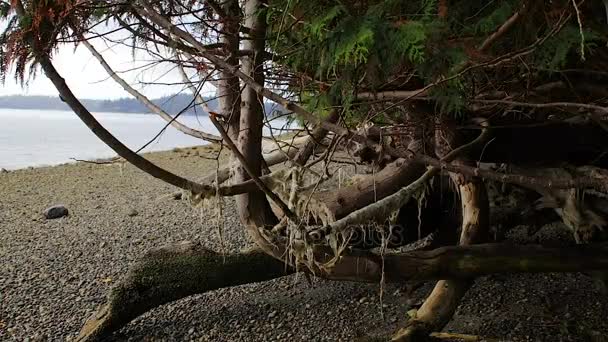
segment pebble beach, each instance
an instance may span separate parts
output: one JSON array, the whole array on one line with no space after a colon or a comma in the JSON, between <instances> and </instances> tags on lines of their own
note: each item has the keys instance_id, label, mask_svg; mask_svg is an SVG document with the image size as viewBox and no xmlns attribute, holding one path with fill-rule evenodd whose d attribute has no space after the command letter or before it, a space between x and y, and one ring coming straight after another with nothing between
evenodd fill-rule
<instances>
[{"instance_id":1,"label":"pebble beach","mask_svg":"<svg viewBox=\"0 0 608 342\"><path fill-rule=\"evenodd\" d=\"M214 212L192 207L186 201L173 199L175 188L149 176L129 165L78 162L56 166L24 169L0 173L0 341L72 341L86 320L104 300L108 291L127 271L130 265L149 249L180 241L202 241L207 248L236 252L251 245L240 224L231 198L225 200L223 241L219 239ZM380 284L340 283L314 279L309 283L304 277L293 275L271 281L218 290L165 305L143 315L114 335L111 341L353 341L360 337L394 331L406 322L408 311L419 306L432 287L431 281L420 286L386 284L381 291ZM581 274L542 274L538 275L499 275L480 278L469 292L446 331L483 336L506 341L608 341L608 298L596 291L589 277ZM208 158L214 155L210 147L195 147L146 154L147 158L161 166L191 179L197 179L213 171L219 162ZM69 209L69 216L51 220L42 216L45 209L58 203Z\"/></svg>"}]
</instances>

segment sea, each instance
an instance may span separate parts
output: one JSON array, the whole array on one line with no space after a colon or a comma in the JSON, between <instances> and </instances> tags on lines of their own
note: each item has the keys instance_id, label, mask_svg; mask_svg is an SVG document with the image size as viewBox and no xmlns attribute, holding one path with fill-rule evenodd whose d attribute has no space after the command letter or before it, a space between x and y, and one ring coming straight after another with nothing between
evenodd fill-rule
<instances>
[{"instance_id":1,"label":"sea","mask_svg":"<svg viewBox=\"0 0 608 342\"><path fill-rule=\"evenodd\" d=\"M28 110L0 108L0 167L7 170L54 165L81 160L94 160L115 157L116 153L99 140L72 111ZM137 150L152 141L142 152L170 150L177 147L187 147L208 144L204 141L184 134L171 126L166 127L166 121L154 114L112 113L93 113L97 120L116 137L133 150ZM179 122L195 129L215 134L217 131L206 115L188 115L177 118ZM285 122L276 119L272 124L274 134L280 134ZM267 127L265 134L271 133Z\"/></svg>"}]
</instances>

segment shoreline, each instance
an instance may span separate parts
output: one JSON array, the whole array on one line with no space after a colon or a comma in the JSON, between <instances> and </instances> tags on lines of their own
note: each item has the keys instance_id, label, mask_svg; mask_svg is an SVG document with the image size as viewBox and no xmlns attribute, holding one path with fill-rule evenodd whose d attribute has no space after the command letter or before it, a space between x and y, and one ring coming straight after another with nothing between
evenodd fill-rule
<instances>
[{"instance_id":1,"label":"shoreline","mask_svg":"<svg viewBox=\"0 0 608 342\"><path fill-rule=\"evenodd\" d=\"M73 160L59 163L55 164L40 164L30 165L22 167L16 168L12 168L0 167L0 170L5 170L2 172L17 172L25 170L33 170L47 168L57 167L76 164L80 163L89 164L107 164L114 159L120 158L115 154L114 156L106 157L101 157L93 159L87 160ZM204 144L179 147L181 146L155 151L151 151L140 153L138 154L145 156L162 153L176 152L176 150L188 149L192 149L205 148L211 145L208 143Z\"/></svg>"},{"instance_id":2,"label":"shoreline","mask_svg":"<svg viewBox=\"0 0 608 342\"><path fill-rule=\"evenodd\" d=\"M237 252L252 245L238 218L233 198L223 199L222 240L215 210L209 207L195 208L185 201L168 196L177 189L128 165L78 163L14 171L0 174L0 311L0 341L72 341L86 320L103 303L109 290L146 251L166 244L184 241L199 241L214 251ZM329 341L351 341L364 335L392 332L405 324L408 311L419 306L435 284L427 281L415 291L397 283L384 285L326 281L314 278L310 284L302 278L293 275L270 281L217 290L164 305L143 315L118 332L110 341L290 341L294 340ZM477 335L509 341L544 341L561 340L584 341L587 336L608 330L608 298L598 295L590 278L581 274L550 274L498 275L478 278L444 331ZM213 171L217 166L217 161L205 159L213 153L212 145L159 152L149 152L146 157L160 166L188 178L196 179ZM47 207L61 203L69 209L69 216L54 220L44 219L42 213ZM583 322L585 327L564 331L554 317L570 317L569 323ZM531 240L523 226L519 231L524 242ZM225 153L218 163L229 162Z\"/></svg>"},{"instance_id":3,"label":"shoreline","mask_svg":"<svg viewBox=\"0 0 608 342\"><path fill-rule=\"evenodd\" d=\"M80 163L91 164L104 164L107 162L119 157L116 153L112 156L108 157L103 157L87 160L74 160L53 164L38 164L15 168L0 167L1 172L16 172L24 170L30 170L44 168L48 168L60 166L71 165ZM143 152L138 154L148 157L158 154L162 154L182 150L188 150L188 149L204 151L206 149L214 149L213 144L208 142L203 142L200 144L185 146L178 146L166 149ZM264 137L263 142L263 152L265 153L273 149L274 143L269 137ZM290 141L294 134L290 132L289 133L285 133L276 137L277 140L282 141ZM295 140L304 138L305 137L300 137Z\"/></svg>"}]
</instances>

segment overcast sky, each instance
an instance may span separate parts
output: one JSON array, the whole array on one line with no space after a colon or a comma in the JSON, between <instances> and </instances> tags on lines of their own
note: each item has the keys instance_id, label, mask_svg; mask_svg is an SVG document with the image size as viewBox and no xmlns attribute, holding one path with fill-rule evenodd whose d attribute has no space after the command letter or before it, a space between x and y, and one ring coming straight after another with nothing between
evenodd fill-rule
<instances>
[{"instance_id":1,"label":"overcast sky","mask_svg":"<svg viewBox=\"0 0 608 342\"><path fill-rule=\"evenodd\" d=\"M105 71L85 46L80 46L74 51L74 44L62 46L52 59L53 63L74 93L81 99L114 99L124 97L130 97L114 80L110 79ZM148 57L140 53L134 62L131 49L124 45L110 45L100 39L94 39L90 41L116 72L125 71L121 76L137 89L149 97L154 98L174 94L182 90L184 86L155 86L140 84L144 82L155 82L172 83L181 81L179 72L173 69L167 64L158 66L145 70L126 71L149 63ZM0 84L0 96L17 94L26 95L44 95L57 96L58 94L54 86L46 77L43 72L39 72L35 78L22 88L11 76L7 77L4 85ZM204 95L213 95L215 91L211 86L205 87ZM0 30L5 25L0 24ZM115 34L112 38L119 38Z\"/></svg>"}]
</instances>

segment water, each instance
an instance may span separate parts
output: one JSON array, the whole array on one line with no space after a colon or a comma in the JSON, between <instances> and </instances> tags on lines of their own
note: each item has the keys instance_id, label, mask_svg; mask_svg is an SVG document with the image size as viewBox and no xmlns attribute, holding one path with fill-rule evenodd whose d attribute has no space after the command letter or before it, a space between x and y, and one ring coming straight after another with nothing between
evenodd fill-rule
<instances>
[{"instance_id":1,"label":"water","mask_svg":"<svg viewBox=\"0 0 608 342\"><path fill-rule=\"evenodd\" d=\"M76 160L90 160L113 157L117 155L91 132L74 113L66 111L28 110L5 109L0 108L0 167L9 170L36 166L55 165ZM167 123L158 116L150 114L96 113L95 118L116 137L131 149L136 150L151 140ZM202 140L188 136L169 126L161 136L143 150L143 152L167 150L177 147L186 147L207 144ZM178 121L192 128L210 133L217 134L217 130L205 115L180 117ZM274 127L280 126L273 122Z\"/></svg>"}]
</instances>

